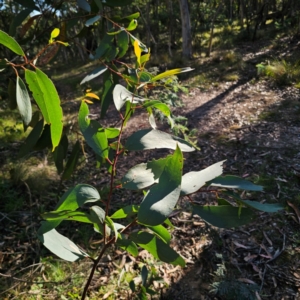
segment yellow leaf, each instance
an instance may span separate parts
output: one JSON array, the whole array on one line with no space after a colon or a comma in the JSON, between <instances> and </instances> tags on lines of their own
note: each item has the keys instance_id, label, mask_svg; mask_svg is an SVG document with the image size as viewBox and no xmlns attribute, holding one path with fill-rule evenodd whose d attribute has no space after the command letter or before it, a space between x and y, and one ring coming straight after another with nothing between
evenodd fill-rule
<instances>
[{"instance_id":1,"label":"yellow leaf","mask_svg":"<svg viewBox=\"0 0 300 300\"><path fill-rule=\"evenodd\" d=\"M60 29L56 28L51 32L51 33L49 41L49 44L53 43L53 39L57 37L59 35L60 31Z\"/></svg>"},{"instance_id":2,"label":"yellow leaf","mask_svg":"<svg viewBox=\"0 0 300 300\"><path fill-rule=\"evenodd\" d=\"M92 101L87 99L83 99L83 101L89 104L93 104L93 102Z\"/></svg>"},{"instance_id":3,"label":"yellow leaf","mask_svg":"<svg viewBox=\"0 0 300 300\"><path fill-rule=\"evenodd\" d=\"M86 93L86 95L84 96L92 98L99 100L101 99L95 94L93 93L88 92L90 93Z\"/></svg>"},{"instance_id":4,"label":"yellow leaf","mask_svg":"<svg viewBox=\"0 0 300 300\"><path fill-rule=\"evenodd\" d=\"M51 33L51 37L52 39L57 37L59 35L60 31L60 29L59 28L55 28Z\"/></svg>"},{"instance_id":5,"label":"yellow leaf","mask_svg":"<svg viewBox=\"0 0 300 300\"><path fill-rule=\"evenodd\" d=\"M141 47L140 49L139 44L137 40L135 40L134 43L134 51L137 58L138 65L140 66L141 64L140 60L141 58Z\"/></svg>"},{"instance_id":6,"label":"yellow leaf","mask_svg":"<svg viewBox=\"0 0 300 300\"><path fill-rule=\"evenodd\" d=\"M152 78L152 82L159 80L163 78L173 76L173 75L185 72L192 71L193 69L189 67L185 67L187 68L181 68L170 70L167 71L157 75L156 76Z\"/></svg>"}]
</instances>

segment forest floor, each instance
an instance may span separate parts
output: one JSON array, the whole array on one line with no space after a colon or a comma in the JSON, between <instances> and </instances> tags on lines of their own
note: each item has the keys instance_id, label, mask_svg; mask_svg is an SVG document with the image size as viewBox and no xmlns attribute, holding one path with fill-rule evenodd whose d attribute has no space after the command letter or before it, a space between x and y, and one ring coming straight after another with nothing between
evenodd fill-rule
<instances>
[{"instance_id":1,"label":"forest floor","mask_svg":"<svg viewBox=\"0 0 300 300\"><path fill-rule=\"evenodd\" d=\"M246 194L250 199L271 203L283 203L287 207L284 211L275 214L257 213L256 221L237 229L219 229L209 226L198 217L187 213L175 214L171 219L174 226L172 245L186 260L188 266L183 269L165 264L156 264L145 251L141 251L138 258L126 257L123 252L116 252L114 258L129 272L134 272L135 266L145 262L156 267L164 283L155 282L153 289L160 292L153 299L266 299L300 299L300 178L300 90L292 86L279 87L272 81L258 77L255 65L285 52L300 52L300 42L292 42L286 38L277 42L287 46L283 49L272 47L266 41L241 43L235 50L240 56L243 65L236 71L236 80L226 80L225 71L220 69L225 52L215 53L212 58L197 59L195 71L200 78L211 71L215 77L204 84L192 78L181 83L189 87L189 93L180 95L184 106L173 108L173 114L187 117L186 125L190 130L197 129L193 136L201 150L185 155L185 171L197 171L224 159L224 174L238 175L264 187L264 192ZM37 214L55 205L55 190L48 195L32 196L26 183L19 188L30 198L24 207L10 213L0 209L0 222L3 229L0 233L0 296L4 299L78 299L80 290L74 282L82 280L91 266L84 264L67 265L55 278L49 274L57 271L57 260L49 258L39 258L49 254L36 242L36 233L40 220ZM102 263L102 270L96 274L92 284L91 299L130 299L124 288L116 289L116 281L120 271L114 272L115 267L107 254ZM73 182L78 183L89 176L89 183L101 188L106 182L102 180L98 170L89 162L87 171L79 172ZM148 159L150 154L139 152L129 153L120 166L120 171ZM149 128L146 115L141 114L133 117L128 124L127 136L137 128ZM192 199L198 203L205 204L213 200L209 194L196 195ZM77 240L84 239L93 246L97 244L95 236L89 237L77 230ZM1 163L4 164L4 158L17 144L1 148L2 156ZM116 205L124 205L125 195L116 195ZM72 99L72 89L67 87L63 97ZM115 114L111 109L109 119L113 124ZM131 202L140 201L139 196L132 195ZM50 184L57 185L58 181L54 176ZM182 199L178 206L186 205ZM78 277L73 277L74 268ZM114 278L114 284L108 284Z\"/></svg>"}]
</instances>

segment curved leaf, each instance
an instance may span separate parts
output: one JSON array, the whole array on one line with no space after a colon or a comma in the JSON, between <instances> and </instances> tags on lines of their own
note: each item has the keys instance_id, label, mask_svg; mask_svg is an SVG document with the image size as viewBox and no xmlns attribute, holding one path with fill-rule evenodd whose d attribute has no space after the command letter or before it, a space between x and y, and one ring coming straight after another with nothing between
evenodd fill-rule
<instances>
[{"instance_id":1,"label":"curved leaf","mask_svg":"<svg viewBox=\"0 0 300 300\"><path fill-rule=\"evenodd\" d=\"M22 79L21 79L18 75L16 84L17 102L19 111L21 115L23 121L26 126L30 123L32 115L32 110L31 105L30 98L28 94L26 86Z\"/></svg>"},{"instance_id":2,"label":"curved leaf","mask_svg":"<svg viewBox=\"0 0 300 300\"><path fill-rule=\"evenodd\" d=\"M239 217L239 212L240 208L227 205L219 206L201 206L193 205L193 214L196 214L202 218L206 222L216 227L223 228L228 228L241 226L246 224L252 221L255 215L251 209L245 208L241 208L241 214Z\"/></svg>"},{"instance_id":3,"label":"curved leaf","mask_svg":"<svg viewBox=\"0 0 300 300\"><path fill-rule=\"evenodd\" d=\"M125 87L119 84L118 84L114 87L113 94L113 98L115 106L118 111L122 108L126 101L130 101L132 103L138 103L142 101L147 100L136 96L125 88Z\"/></svg>"},{"instance_id":4,"label":"curved leaf","mask_svg":"<svg viewBox=\"0 0 300 300\"><path fill-rule=\"evenodd\" d=\"M43 244L47 248L53 253L64 260L73 262L85 257L89 257L89 255L88 254L84 252L70 240L56 231L57 230L53 229L41 235L38 235L38 237Z\"/></svg>"},{"instance_id":5,"label":"curved leaf","mask_svg":"<svg viewBox=\"0 0 300 300\"><path fill-rule=\"evenodd\" d=\"M240 189L252 191L262 191L264 187L257 185L256 185L249 181L236 176L230 175L226 175L228 176L218 177L208 182L209 185L224 188Z\"/></svg>"},{"instance_id":6,"label":"curved leaf","mask_svg":"<svg viewBox=\"0 0 300 300\"><path fill-rule=\"evenodd\" d=\"M89 27L90 26L97 22L100 18L101 20L101 16L100 15L96 15L95 17L89 19L85 22L85 26Z\"/></svg>"},{"instance_id":7,"label":"curved leaf","mask_svg":"<svg viewBox=\"0 0 300 300\"><path fill-rule=\"evenodd\" d=\"M88 119L89 111L88 107L86 103L82 101L78 117L79 125L79 127L88 145L93 149L96 154L104 158L108 158L108 143L105 131L100 125L97 121Z\"/></svg>"},{"instance_id":8,"label":"curved leaf","mask_svg":"<svg viewBox=\"0 0 300 300\"><path fill-rule=\"evenodd\" d=\"M108 139L112 139L118 137L120 133L120 129L116 128L105 128L105 133Z\"/></svg>"},{"instance_id":9,"label":"curved leaf","mask_svg":"<svg viewBox=\"0 0 300 300\"><path fill-rule=\"evenodd\" d=\"M157 183L160 176L163 171L167 161L171 156L167 156L169 157L157 160L153 160L146 163L142 163L135 166L130 169L124 176L121 180L122 187L133 190L142 189L150 186L155 183Z\"/></svg>"},{"instance_id":10,"label":"curved leaf","mask_svg":"<svg viewBox=\"0 0 300 300\"><path fill-rule=\"evenodd\" d=\"M205 185L205 183L219 176L223 173L223 164L226 160L223 160L208 167L198 172L191 172L187 173L182 176L181 192L181 196L186 195L193 193L197 191L203 186Z\"/></svg>"},{"instance_id":11,"label":"curved leaf","mask_svg":"<svg viewBox=\"0 0 300 300\"><path fill-rule=\"evenodd\" d=\"M64 160L66 157L68 149L68 139L66 135L64 134L62 137L60 142L58 146L53 153L54 162L58 172L58 174L61 174L63 172L64 168Z\"/></svg>"},{"instance_id":12,"label":"curved leaf","mask_svg":"<svg viewBox=\"0 0 300 300\"><path fill-rule=\"evenodd\" d=\"M135 205L129 205L120 209L113 214L110 218L113 219L121 219L133 216L135 214L138 212L139 206Z\"/></svg>"},{"instance_id":13,"label":"curved leaf","mask_svg":"<svg viewBox=\"0 0 300 300\"><path fill-rule=\"evenodd\" d=\"M97 68L92 71L92 73L91 73L85 77L84 78L80 83L81 84L85 83L99 76L107 70L108 69L104 66L101 66Z\"/></svg>"},{"instance_id":14,"label":"curved leaf","mask_svg":"<svg viewBox=\"0 0 300 300\"><path fill-rule=\"evenodd\" d=\"M168 245L154 235L147 232L143 232L139 231L141 232L137 232L130 234L130 239L141 247L146 250L150 253L156 258L164 262L169 263L173 265L178 265L182 267L186 266L185 265L185 262L183 258Z\"/></svg>"},{"instance_id":15,"label":"curved leaf","mask_svg":"<svg viewBox=\"0 0 300 300\"><path fill-rule=\"evenodd\" d=\"M117 39L117 44L120 50L118 54L119 59L120 58L123 57L126 53L129 47L129 42L128 33L127 35L126 31L123 30L118 34Z\"/></svg>"},{"instance_id":16,"label":"curved leaf","mask_svg":"<svg viewBox=\"0 0 300 300\"><path fill-rule=\"evenodd\" d=\"M187 68L179 68L171 70L166 71L160 74L159 74L152 78L152 82L163 79L163 78L168 77L181 73L188 72L193 70L195 70L189 67L185 67Z\"/></svg>"},{"instance_id":17,"label":"curved leaf","mask_svg":"<svg viewBox=\"0 0 300 300\"><path fill-rule=\"evenodd\" d=\"M69 158L67 162L63 173L61 177L62 180L69 180L72 175L77 164L79 157L81 146L79 142L80 141L77 141L74 146L71 153Z\"/></svg>"},{"instance_id":18,"label":"curved leaf","mask_svg":"<svg viewBox=\"0 0 300 300\"><path fill-rule=\"evenodd\" d=\"M156 226L147 226L147 228L148 228L158 235L165 243L169 244L171 240L171 235L167 229L162 225L158 225Z\"/></svg>"},{"instance_id":19,"label":"curved leaf","mask_svg":"<svg viewBox=\"0 0 300 300\"><path fill-rule=\"evenodd\" d=\"M118 237L118 239L116 243L119 247L135 257L138 255L138 249L135 243L132 241L128 239L126 239L125 235L121 234L119 234Z\"/></svg>"},{"instance_id":20,"label":"curved leaf","mask_svg":"<svg viewBox=\"0 0 300 300\"><path fill-rule=\"evenodd\" d=\"M17 27L21 25L22 23L32 11L34 9L28 8L25 9L18 13L18 15L14 17L14 18L10 24L9 33L9 35L14 36L15 36Z\"/></svg>"},{"instance_id":21,"label":"curved leaf","mask_svg":"<svg viewBox=\"0 0 300 300\"><path fill-rule=\"evenodd\" d=\"M88 12L91 12L91 8L89 3L85 0L77 0L77 5L82 9Z\"/></svg>"},{"instance_id":22,"label":"curved leaf","mask_svg":"<svg viewBox=\"0 0 300 300\"><path fill-rule=\"evenodd\" d=\"M55 210L57 211L66 210L71 210L73 211L82 206L86 203L93 202L100 200L100 196L97 190L93 187L89 185L85 184L79 184L72 188L71 188L66 192L64 194L60 199L57 205Z\"/></svg>"},{"instance_id":23,"label":"curved leaf","mask_svg":"<svg viewBox=\"0 0 300 300\"><path fill-rule=\"evenodd\" d=\"M105 212L101 207L97 206L92 206L90 209L90 213L94 223L101 224L103 224L105 219Z\"/></svg>"},{"instance_id":24,"label":"curved leaf","mask_svg":"<svg viewBox=\"0 0 300 300\"><path fill-rule=\"evenodd\" d=\"M48 77L45 73L38 69L34 72L27 69L25 71L25 78L28 85L33 94L33 96L37 103L43 115L45 120L50 126L51 138L53 150L58 146L61 138L63 127L62 120L63 116L62 109L60 105L60 100L56 89L52 81Z\"/></svg>"},{"instance_id":25,"label":"curved leaf","mask_svg":"<svg viewBox=\"0 0 300 300\"><path fill-rule=\"evenodd\" d=\"M41 216L43 219L51 222L52 221L61 221L65 220L72 221L76 221L86 223L90 223L90 224L94 223L93 220L93 219L88 213L79 211L61 210L59 211L55 211L43 213Z\"/></svg>"},{"instance_id":26,"label":"curved leaf","mask_svg":"<svg viewBox=\"0 0 300 300\"><path fill-rule=\"evenodd\" d=\"M138 25L137 20L133 19L132 19L129 24L127 28L126 27L127 31L132 31L136 29L137 25Z\"/></svg>"},{"instance_id":27,"label":"curved leaf","mask_svg":"<svg viewBox=\"0 0 300 300\"><path fill-rule=\"evenodd\" d=\"M141 203L140 208L138 214L138 221L144 224L153 226L161 224L166 220L173 210L177 202L180 195L183 162L183 158L182 153L178 146L173 155L170 156L165 165L164 169L159 178L159 183L150 188L150 189Z\"/></svg>"},{"instance_id":28,"label":"curved leaf","mask_svg":"<svg viewBox=\"0 0 300 300\"><path fill-rule=\"evenodd\" d=\"M161 131L152 129L144 129L134 133L128 138L126 143L125 148L132 151L140 150L155 149L161 149L163 148L176 150L176 145L180 146L181 151L186 152L191 152L196 150L191 144L184 140L177 137Z\"/></svg>"},{"instance_id":29,"label":"curved leaf","mask_svg":"<svg viewBox=\"0 0 300 300\"><path fill-rule=\"evenodd\" d=\"M141 64L141 53L142 51L137 40L135 40L134 43L134 50L137 60L138 66L142 65Z\"/></svg>"},{"instance_id":30,"label":"curved leaf","mask_svg":"<svg viewBox=\"0 0 300 300\"><path fill-rule=\"evenodd\" d=\"M42 118L34 127L30 133L21 147L18 154L18 158L24 157L27 154L31 151L36 144L40 137L43 131L44 125L44 121Z\"/></svg>"},{"instance_id":31,"label":"curved leaf","mask_svg":"<svg viewBox=\"0 0 300 300\"><path fill-rule=\"evenodd\" d=\"M244 200L243 199L243 203L250 207L260 211L263 211L268 213L272 213L277 212L280 210L281 210L285 209L284 205L277 203L271 203L273 204L267 203L261 203L256 201Z\"/></svg>"},{"instance_id":32,"label":"curved leaf","mask_svg":"<svg viewBox=\"0 0 300 300\"><path fill-rule=\"evenodd\" d=\"M1 44L8 48L15 53L22 56L25 56L25 54L22 49L20 45L10 36L6 33L4 31L0 30L0 44Z\"/></svg>"}]
</instances>

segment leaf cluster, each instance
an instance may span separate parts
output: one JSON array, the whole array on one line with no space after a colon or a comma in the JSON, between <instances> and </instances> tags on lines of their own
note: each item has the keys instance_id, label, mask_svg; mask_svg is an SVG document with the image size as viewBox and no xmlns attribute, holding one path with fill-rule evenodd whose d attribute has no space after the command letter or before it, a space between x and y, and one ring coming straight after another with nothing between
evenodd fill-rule
<instances>
[{"instance_id":1,"label":"leaf cluster","mask_svg":"<svg viewBox=\"0 0 300 300\"><path fill-rule=\"evenodd\" d=\"M133 256L137 256L140 248L147 250L155 259L175 265L185 266L185 259L171 247L171 236L172 224L170 219L179 199L184 198L189 203L193 214L199 215L202 219L213 226L224 228L237 227L253 221L255 215L254 211L275 212L284 207L277 204L267 204L243 199L239 191L262 191L262 187L235 176L222 176L224 161L218 162L202 170L191 171L183 174L184 153L197 150L189 141L157 129L154 111L158 110L167 118L171 128L174 123L171 109L164 101L147 98L147 90L162 86L163 81L177 74L192 71L189 67L170 70L154 75L148 72L145 67L150 58L150 51L132 32L137 26L138 13L123 17L106 17L103 13L104 5L103 1L93 1L94 7L88 1L77 1L78 9L86 12L86 27L96 24L104 18L107 26L100 44L90 56L97 67L90 73L86 75L80 83L86 87L88 82L99 76L103 77L103 90L99 96L88 89L80 103L78 114L78 138L70 152L68 136L64 134L63 113L60 97L52 81L35 63L46 49L54 44L68 45L60 39L60 31L56 28L51 32L49 42L33 59L29 59L15 39L3 31L0 31L0 43L19 57L20 64L5 59L4 68L11 67L16 74L15 95L18 108L24 124L24 130L32 126L31 131L20 150L18 157L22 157L34 149L50 148L52 152L55 164L62 181L70 178L76 168L81 149L88 147L94 152L101 167L106 168L109 175L107 192L102 194L93 186L81 183L71 188L63 194L54 210L40 215L44 219L38 231L38 239L53 253L64 260L71 261L87 258L93 262L93 267L83 292L84 299L96 268L104 253L111 245L115 245ZM80 247L56 230L58 226L68 221L90 224L96 233L102 236L103 242L96 257ZM118 163L128 151L154 151L158 149L167 149L171 151L168 156L138 164L129 169L125 174L121 174L120 184L117 185ZM119 123L112 127L105 127L91 116L90 107L92 100L100 101L100 117L104 118L110 105L114 105L119 117ZM119 189L137 190L143 199L136 205L126 205L114 212L113 195ZM122 136L130 118L141 110L148 113L149 128L139 128L125 140ZM218 205L201 206L193 202L191 195L207 191L215 193ZM142 268L142 278L141 297L150 292L147 285L147 268ZM135 55L131 64L120 60L132 49ZM104 2L111 7L124 5L132 1L111 1ZM32 105L36 105L37 113L32 113Z\"/></svg>"}]
</instances>

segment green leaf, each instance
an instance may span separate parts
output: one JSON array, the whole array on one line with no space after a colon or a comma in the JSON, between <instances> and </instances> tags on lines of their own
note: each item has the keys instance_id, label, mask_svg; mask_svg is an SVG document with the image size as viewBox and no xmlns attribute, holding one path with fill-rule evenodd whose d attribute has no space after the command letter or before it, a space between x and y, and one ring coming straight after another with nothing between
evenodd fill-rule
<instances>
[{"instance_id":1,"label":"green leaf","mask_svg":"<svg viewBox=\"0 0 300 300\"><path fill-rule=\"evenodd\" d=\"M121 30L116 31L112 31L106 33L109 35L116 35L120 33L120 32L124 30L123 29L122 27Z\"/></svg>"},{"instance_id":2,"label":"green leaf","mask_svg":"<svg viewBox=\"0 0 300 300\"><path fill-rule=\"evenodd\" d=\"M165 243L169 244L171 240L171 235L167 229L162 225L159 225L155 226L147 226L147 227L159 236Z\"/></svg>"},{"instance_id":3,"label":"green leaf","mask_svg":"<svg viewBox=\"0 0 300 300\"><path fill-rule=\"evenodd\" d=\"M82 101L78 117L79 125L79 127L88 145L93 149L95 153L101 157L106 158L108 158L108 143L105 131L96 120L91 120L88 118L89 112L88 105L83 101Z\"/></svg>"},{"instance_id":4,"label":"green leaf","mask_svg":"<svg viewBox=\"0 0 300 300\"><path fill-rule=\"evenodd\" d=\"M117 241L118 236L118 232L116 227L115 224L110 217L106 216L105 218L105 222L111 230L113 230L115 237L115 241Z\"/></svg>"},{"instance_id":5,"label":"green leaf","mask_svg":"<svg viewBox=\"0 0 300 300\"><path fill-rule=\"evenodd\" d=\"M142 284L144 286L146 286L147 282L148 274L148 270L146 266L144 265L142 268L141 272Z\"/></svg>"},{"instance_id":6,"label":"green leaf","mask_svg":"<svg viewBox=\"0 0 300 300\"><path fill-rule=\"evenodd\" d=\"M157 160L150 161L146 163L142 163L135 166L130 169L124 176L121 180L122 186L125 188L133 190L142 189L146 188L155 183L157 183L160 176L163 171L167 161L171 156L167 156L169 157Z\"/></svg>"},{"instance_id":7,"label":"green leaf","mask_svg":"<svg viewBox=\"0 0 300 300\"><path fill-rule=\"evenodd\" d=\"M20 45L10 36L6 33L4 31L0 30L0 44L1 44L8 48L15 53L22 56L25 56L25 54L22 49Z\"/></svg>"},{"instance_id":8,"label":"green leaf","mask_svg":"<svg viewBox=\"0 0 300 300\"><path fill-rule=\"evenodd\" d=\"M139 208L139 206L135 205L129 205L120 209L113 214L110 218L113 219L121 219L129 217L131 217L137 213Z\"/></svg>"},{"instance_id":9,"label":"green leaf","mask_svg":"<svg viewBox=\"0 0 300 300\"><path fill-rule=\"evenodd\" d=\"M51 138L53 150L57 147L60 141L62 133L63 127L62 120L63 116L62 109L60 105L60 100L56 89L52 81L48 77L45 73L38 69L34 72L27 69L25 71L25 78L28 85L33 94L33 96L37 103L43 115L45 120L50 126Z\"/></svg>"},{"instance_id":10,"label":"green leaf","mask_svg":"<svg viewBox=\"0 0 300 300\"><path fill-rule=\"evenodd\" d=\"M142 75L141 78L141 82L146 82L151 81L151 80L153 77L153 75L147 72L142 72L142 74L145 74L143 79ZM141 56L141 65L145 64L146 62L150 60L150 53L146 54L145 54ZM145 76L146 75L148 76Z\"/></svg>"},{"instance_id":11,"label":"green leaf","mask_svg":"<svg viewBox=\"0 0 300 300\"><path fill-rule=\"evenodd\" d=\"M136 29L138 24L137 20L133 19L134 20L131 20L127 28L125 29L128 31L132 31Z\"/></svg>"},{"instance_id":12,"label":"green leaf","mask_svg":"<svg viewBox=\"0 0 300 300\"><path fill-rule=\"evenodd\" d=\"M112 139L118 137L120 133L120 129L116 128L105 128L105 132L106 136L108 139Z\"/></svg>"},{"instance_id":13,"label":"green leaf","mask_svg":"<svg viewBox=\"0 0 300 300\"><path fill-rule=\"evenodd\" d=\"M157 75L156 76L152 78L152 82L154 82L158 80L160 80L166 77L168 77L181 73L188 72L193 70L195 70L189 67L185 67L187 68L181 68L170 70L167 71Z\"/></svg>"},{"instance_id":14,"label":"green leaf","mask_svg":"<svg viewBox=\"0 0 300 300\"><path fill-rule=\"evenodd\" d=\"M60 174L63 172L64 168L64 159L66 158L68 147L68 140L66 135L64 134L62 137L60 142L58 146L53 153L53 156L56 168L57 168L58 174Z\"/></svg>"},{"instance_id":15,"label":"green leaf","mask_svg":"<svg viewBox=\"0 0 300 300\"><path fill-rule=\"evenodd\" d=\"M85 184L79 184L72 188L71 188L66 192L64 194L60 199L57 205L55 210L57 211L66 210L75 210L79 207L83 206L86 203L95 202L99 200L100 200L100 196L97 190L93 187L89 185Z\"/></svg>"},{"instance_id":16,"label":"green leaf","mask_svg":"<svg viewBox=\"0 0 300 300\"><path fill-rule=\"evenodd\" d=\"M86 223L90 223L90 224L94 223L92 218L88 213L79 211L61 210L57 211L55 211L43 213L41 216L44 219L48 221L61 221L65 220L70 221L76 221Z\"/></svg>"},{"instance_id":17,"label":"green leaf","mask_svg":"<svg viewBox=\"0 0 300 300\"><path fill-rule=\"evenodd\" d=\"M147 108L152 107L150 108L155 108L161 111L165 116L169 117L171 116L171 112L169 106L165 104L160 101L156 100L153 100L146 103L143 103L143 107Z\"/></svg>"},{"instance_id":18,"label":"green leaf","mask_svg":"<svg viewBox=\"0 0 300 300\"><path fill-rule=\"evenodd\" d=\"M114 87L113 94L113 98L115 106L118 111L122 108L126 101L130 101L132 103L138 103L144 101L145 99L135 96L134 94L129 91L123 86L119 84L118 84Z\"/></svg>"},{"instance_id":19,"label":"green leaf","mask_svg":"<svg viewBox=\"0 0 300 300\"><path fill-rule=\"evenodd\" d=\"M229 202L226 200L222 198L217 198L217 201L219 206L226 205L231 205L230 202Z\"/></svg>"},{"instance_id":20,"label":"green leaf","mask_svg":"<svg viewBox=\"0 0 300 300\"><path fill-rule=\"evenodd\" d=\"M100 15L96 15L96 16L89 19L85 22L85 26L89 27L90 26L97 22L97 21L101 19L101 16Z\"/></svg>"},{"instance_id":21,"label":"green leaf","mask_svg":"<svg viewBox=\"0 0 300 300\"><path fill-rule=\"evenodd\" d=\"M9 108L12 110L16 108L17 108L16 90L16 84L13 80L9 78L8 90L9 100Z\"/></svg>"},{"instance_id":22,"label":"green leaf","mask_svg":"<svg viewBox=\"0 0 300 300\"><path fill-rule=\"evenodd\" d=\"M135 257L138 255L138 249L135 243L130 240L127 239L124 234L119 234L118 237L118 239L116 243L119 247Z\"/></svg>"},{"instance_id":23,"label":"green leaf","mask_svg":"<svg viewBox=\"0 0 300 300\"><path fill-rule=\"evenodd\" d=\"M32 11L32 9L31 8L27 8L18 13L18 15L14 17L14 18L10 24L9 33L10 36L15 36L17 27L21 25L22 23Z\"/></svg>"},{"instance_id":24,"label":"green leaf","mask_svg":"<svg viewBox=\"0 0 300 300\"><path fill-rule=\"evenodd\" d=\"M132 280L129 282L129 286L132 292L134 293L135 291L135 284L134 280Z\"/></svg>"},{"instance_id":25,"label":"green leaf","mask_svg":"<svg viewBox=\"0 0 300 300\"><path fill-rule=\"evenodd\" d=\"M225 188L239 189L253 191L262 191L264 187L257 185L256 185L251 182L236 176L230 175L229 175L222 177L218 177L206 183L210 185L218 187Z\"/></svg>"},{"instance_id":26,"label":"green leaf","mask_svg":"<svg viewBox=\"0 0 300 300\"><path fill-rule=\"evenodd\" d=\"M186 152L190 152L196 150L191 144L186 141L182 139L164 132L158 130L150 129L142 129L144 130L137 131L130 136L127 140L125 147L128 150L135 151L139 150L156 149L163 149L161 148L171 149L175 150L177 145L180 147L181 151Z\"/></svg>"},{"instance_id":27,"label":"green leaf","mask_svg":"<svg viewBox=\"0 0 300 300\"><path fill-rule=\"evenodd\" d=\"M198 172L191 172L187 173L182 176L181 192L181 196L190 194L196 192L209 181L210 181L223 173L223 164L226 160L223 160L208 167Z\"/></svg>"},{"instance_id":28,"label":"green leaf","mask_svg":"<svg viewBox=\"0 0 300 300\"><path fill-rule=\"evenodd\" d=\"M34 147L34 150L38 151L41 150L48 148L51 148L52 146L51 138L50 125L46 124L45 123L43 131L40 137Z\"/></svg>"},{"instance_id":29,"label":"green leaf","mask_svg":"<svg viewBox=\"0 0 300 300\"><path fill-rule=\"evenodd\" d=\"M88 2L84 0L77 0L77 5L82 9L88 12L91 12L91 8Z\"/></svg>"},{"instance_id":30,"label":"green leaf","mask_svg":"<svg viewBox=\"0 0 300 300\"><path fill-rule=\"evenodd\" d=\"M143 72L138 72L138 75L140 83L150 82L153 76L152 74L148 72L142 71ZM145 61L142 58L146 57L145 56L144 54L143 57L142 55L140 59L140 63L142 66ZM137 88L141 88L139 87L144 86L144 84L142 84ZM159 102L161 103L160 100ZM146 55L148 55L147 53Z\"/></svg>"},{"instance_id":31,"label":"green leaf","mask_svg":"<svg viewBox=\"0 0 300 300\"><path fill-rule=\"evenodd\" d=\"M119 48L118 58L119 56L119 58L123 57L126 53L129 47L129 42L128 33L127 35L126 31L122 30L123 31L120 31L117 37L117 44Z\"/></svg>"},{"instance_id":32,"label":"green leaf","mask_svg":"<svg viewBox=\"0 0 300 300\"><path fill-rule=\"evenodd\" d=\"M255 201L245 200L241 201L248 206L257 210L269 213L274 213L280 211L278 210L282 210L285 208L284 205L277 203L270 204L266 203L262 203Z\"/></svg>"},{"instance_id":33,"label":"green leaf","mask_svg":"<svg viewBox=\"0 0 300 300\"><path fill-rule=\"evenodd\" d=\"M30 98L27 90L26 86L23 81L19 76L17 76L16 87L16 96L18 108L21 115L23 121L26 126L30 123L32 116L32 110Z\"/></svg>"},{"instance_id":34,"label":"green leaf","mask_svg":"<svg viewBox=\"0 0 300 300\"><path fill-rule=\"evenodd\" d=\"M43 244L47 248L53 253L62 259L73 262L85 257L89 257L89 255L76 246L73 242L64 236L60 234L54 229L51 230L41 235L38 235L38 237Z\"/></svg>"},{"instance_id":35,"label":"green leaf","mask_svg":"<svg viewBox=\"0 0 300 300\"><path fill-rule=\"evenodd\" d=\"M169 263L173 265L178 265L182 267L186 266L185 265L185 262L183 258L177 253L168 245L154 235L150 233L146 232L140 232L135 232L131 234L130 235L130 239L141 247L146 250L150 253L156 258L164 262Z\"/></svg>"},{"instance_id":36,"label":"green leaf","mask_svg":"<svg viewBox=\"0 0 300 300\"><path fill-rule=\"evenodd\" d=\"M121 20L126 20L126 19L130 21L132 21L134 19L138 19L140 17L140 13L138 12L132 14L121 18Z\"/></svg>"},{"instance_id":37,"label":"green leaf","mask_svg":"<svg viewBox=\"0 0 300 300\"><path fill-rule=\"evenodd\" d=\"M103 9L102 3L102 0L94 0L94 1L100 11L101 10Z\"/></svg>"},{"instance_id":38,"label":"green leaf","mask_svg":"<svg viewBox=\"0 0 300 300\"><path fill-rule=\"evenodd\" d=\"M103 83L104 81L103 91L101 99L101 110L100 117L103 118L105 116L109 106L113 101L113 97L112 94L114 86L114 84L111 74L108 72L104 74Z\"/></svg>"},{"instance_id":39,"label":"green leaf","mask_svg":"<svg viewBox=\"0 0 300 300\"><path fill-rule=\"evenodd\" d=\"M101 207L97 206L93 206L90 208L90 212L91 218L92 218L94 223L101 224L103 224L105 219L105 212Z\"/></svg>"},{"instance_id":40,"label":"green leaf","mask_svg":"<svg viewBox=\"0 0 300 300\"><path fill-rule=\"evenodd\" d=\"M107 67L103 66L101 66L93 70L90 74L85 77L84 78L80 83L81 84L85 83L99 76L104 73L107 69Z\"/></svg>"},{"instance_id":41,"label":"green leaf","mask_svg":"<svg viewBox=\"0 0 300 300\"><path fill-rule=\"evenodd\" d=\"M98 59L102 58L111 48L112 43L114 39L114 36L111 36L106 33L101 41L99 46L97 48L95 52L94 60Z\"/></svg>"},{"instance_id":42,"label":"green leaf","mask_svg":"<svg viewBox=\"0 0 300 300\"><path fill-rule=\"evenodd\" d=\"M31 151L36 144L40 137L42 133L44 126L44 121L42 118L35 126L29 134L25 141L22 145L20 149L18 154L18 158L24 157L27 154Z\"/></svg>"},{"instance_id":43,"label":"green leaf","mask_svg":"<svg viewBox=\"0 0 300 300\"><path fill-rule=\"evenodd\" d=\"M233 207L228 205L218 206L201 206L193 205L193 213L198 215L206 222L216 227L223 228L228 228L241 226L246 224L252 221L255 215L251 209L245 208L241 209L241 217L238 216L239 211L239 207Z\"/></svg>"},{"instance_id":44,"label":"green leaf","mask_svg":"<svg viewBox=\"0 0 300 300\"><path fill-rule=\"evenodd\" d=\"M70 179L76 167L79 157L81 147L79 141L77 141L74 146L71 153L69 158L67 162L63 173L61 178L63 179L61 180L66 180Z\"/></svg>"},{"instance_id":45,"label":"green leaf","mask_svg":"<svg viewBox=\"0 0 300 300\"><path fill-rule=\"evenodd\" d=\"M159 183L150 188L150 189L141 203L140 208L138 214L138 220L140 223L153 226L161 224L165 221L173 210L177 202L180 195L181 186L181 182L183 162L183 158L182 153L179 147L177 147L173 155L172 154L166 163L163 171L159 178Z\"/></svg>"}]
</instances>

